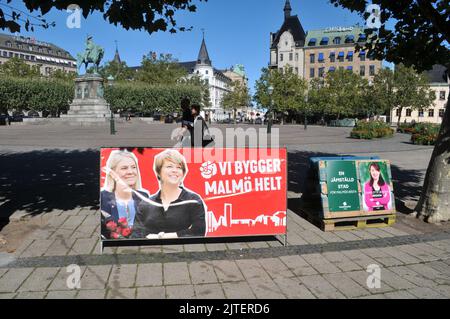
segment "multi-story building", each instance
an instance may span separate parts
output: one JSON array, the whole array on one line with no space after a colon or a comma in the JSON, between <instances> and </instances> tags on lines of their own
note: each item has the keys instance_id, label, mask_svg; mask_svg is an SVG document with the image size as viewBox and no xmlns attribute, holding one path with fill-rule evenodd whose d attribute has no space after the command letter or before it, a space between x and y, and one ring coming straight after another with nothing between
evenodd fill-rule
<instances>
[{"instance_id":1,"label":"multi-story building","mask_svg":"<svg viewBox=\"0 0 450 319\"><path fill-rule=\"evenodd\" d=\"M210 115L212 120L222 120L229 117L229 112L225 111L222 106L222 102L224 94L230 91L230 85L232 80L221 71L213 67L211 59L210 59L206 45L205 39L203 38L198 57L196 61L181 62L180 65L184 67L188 72L190 76L196 75L209 83L211 107L205 109L204 111Z\"/></svg>"},{"instance_id":2,"label":"multi-story building","mask_svg":"<svg viewBox=\"0 0 450 319\"><path fill-rule=\"evenodd\" d=\"M445 66L441 65L434 65L432 69L426 73L429 79L430 88L435 92L435 99L432 106L427 109L414 110L410 108L404 108L400 114L400 109L394 108L391 112L391 123L397 123L399 117L401 114L400 120L407 123L416 122L416 123L423 122L439 124L442 123L446 107L448 106L448 99L450 92L450 78Z\"/></svg>"},{"instance_id":3,"label":"multi-story building","mask_svg":"<svg viewBox=\"0 0 450 319\"><path fill-rule=\"evenodd\" d=\"M363 28L357 26L349 27L334 27L318 30L313 30L305 32L297 16L291 16L292 9L289 0L286 0L284 11L284 22L279 31L275 33L271 33L271 40L270 59L269 68L275 68L282 69L287 65L293 68L294 72L300 76L308 80L313 78L324 77L326 73L341 69L349 70L371 81L376 73L382 68L382 61L374 59L368 56L364 50L356 51L356 44L364 45L366 38Z\"/></svg>"},{"instance_id":4,"label":"multi-story building","mask_svg":"<svg viewBox=\"0 0 450 319\"><path fill-rule=\"evenodd\" d=\"M19 36L13 36L4 34L0 34L0 64L4 63L14 57L21 59L26 63L30 65L39 66L41 74L47 76L56 70L61 70L65 72L77 72L76 60L72 57L70 53L63 49L53 44L35 40L34 38Z\"/></svg>"},{"instance_id":5,"label":"multi-story building","mask_svg":"<svg viewBox=\"0 0 450 319\"><path fill-rule=\"evenodd\" d=\"M233 65L230 69L226 69L222 71L223 74L229 78L233 82L241 82L239 83L246 85L244 86L248 86L248 79L246 75L244 66L239 64L238 64L234 66Z\"/></svg>"}]
</instances>

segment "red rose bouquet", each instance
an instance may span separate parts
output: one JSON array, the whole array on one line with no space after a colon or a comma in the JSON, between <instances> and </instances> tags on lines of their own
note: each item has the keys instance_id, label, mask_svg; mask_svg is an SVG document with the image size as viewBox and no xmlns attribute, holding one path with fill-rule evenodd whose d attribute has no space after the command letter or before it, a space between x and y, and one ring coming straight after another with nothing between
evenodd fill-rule
<instances>
[{"instance_id":1,"label":"red rose bouquet","mask_svg":"<svg viewBox=\"0 0 450 319\"><path fill-rule=\"evenodd\" d=\"M129 238L132 233L132 229L129 226L126 218L120 218L116 224L114 221L110 221L106 223L106 228L109 230L110 234L110 238L115 239L122 239Z\"/></svg>"}]
</instances>

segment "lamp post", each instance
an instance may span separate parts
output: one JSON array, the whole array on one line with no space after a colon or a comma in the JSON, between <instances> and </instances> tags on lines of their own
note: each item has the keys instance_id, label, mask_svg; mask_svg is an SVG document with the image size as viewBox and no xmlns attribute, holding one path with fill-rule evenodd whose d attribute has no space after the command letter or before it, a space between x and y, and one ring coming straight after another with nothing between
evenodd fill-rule
<instances>
[{"instance_id":1,"label":"lamp post","mask_svg":"<svg viewBox=\"0 0 450 319\"><path fill-rule=\"evenodd\" d=\"M111 109L110 112L110 135L114 135L116 134L115 125L114 113ZM108 85L110 88L113 84L114 78L111 76L109 76L108 79Z\"/></svg>"},{"instance_id":2,"label":"lamp post","mask_svg":"<svg viewBox=\"0 0 450 319\"><path fill-rule=\"evenodd\" d=\"M307 117L308 101L308 95L306 95L305 98L305 103L304 118L304 130L307 130Z\"/></svg>"},{"instance_id":3,"label":"lamp post","mask_svg":"<svg viewBox=\"0 0 450 319\"><path fill-rule=\"evenodd\" d=\"M273 90L274 90L273 86L269 86L268 91L270 98L270 104L268 112L267 130L267 134L271 134L272 118L272 113L273 103L272 98Z\"/></svg>"}]
</instances>

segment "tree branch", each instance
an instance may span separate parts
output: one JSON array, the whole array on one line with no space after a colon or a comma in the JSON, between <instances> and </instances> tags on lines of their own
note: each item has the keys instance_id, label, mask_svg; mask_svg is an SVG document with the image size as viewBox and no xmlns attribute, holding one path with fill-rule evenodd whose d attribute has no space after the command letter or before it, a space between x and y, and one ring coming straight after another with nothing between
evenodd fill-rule
<instances>
[{"instance_id":1,"label":"tree branch","mask_svg":"<svg viewBox=\"0 0 450 319\"><path fill-rule=\"evenodd\" d=\"M444 35L447 42L450 42L450 27L443 16L433 7L430 1L426 0L417 0L418 5L424 15L431 21L433 25L438 31Z\"/></svg>"}]
</instances>

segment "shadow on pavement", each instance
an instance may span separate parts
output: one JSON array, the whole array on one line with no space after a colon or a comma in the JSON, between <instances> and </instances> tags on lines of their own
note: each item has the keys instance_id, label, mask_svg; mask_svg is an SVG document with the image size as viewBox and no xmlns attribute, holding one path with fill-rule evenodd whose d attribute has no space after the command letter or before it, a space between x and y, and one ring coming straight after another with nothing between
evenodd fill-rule
<instances>
[{"instance_id":1,"label":"shadow on pavement","mask_svg":"<svg viewBox=\"0 0 450 319\"><path fill-rule=\"evenodd\" d=\"M99 151L93 150L80 151L47 150L22 153L0 154L0 166L2 170L0 178L0 222L8 222L9 217L16 211L25 211L31 214L36 215L54 210L70 210L81 207L88 207L92 209L98 209L99 203ZM392 164L392 171L398 211L407 214L412 211L404 205L403 200L418 197L422 188L423 171L403 170ZM293 151L288 154L288 177L289 181L288 190L297 193L304 193L304 182L308 174L309 158L315 156L343 156L336 154ZM289 208L295 212L296 201L291 199L288 203ZM0 223L0 231L5 224Z\"/></svg>"},{"instance_id":2,"label":"shadow on pavement","mask_svg":"<svg viewBox=\"0 0 450 319\"><path fill-rule=\"evenodd\" d=\"M24 211L34 215L55 210L70 210L80 207L89 207L97 210L99 203L99 152L95 150L77 151L50 150L22 153L0 154L0 166L2 170L0 180L0 214L0 220L7 222L10 216L16 211Z\"/></svg>"}]
</instances>

